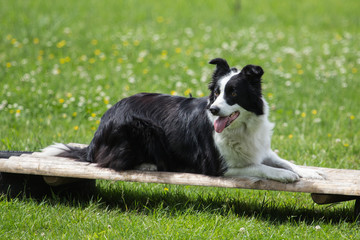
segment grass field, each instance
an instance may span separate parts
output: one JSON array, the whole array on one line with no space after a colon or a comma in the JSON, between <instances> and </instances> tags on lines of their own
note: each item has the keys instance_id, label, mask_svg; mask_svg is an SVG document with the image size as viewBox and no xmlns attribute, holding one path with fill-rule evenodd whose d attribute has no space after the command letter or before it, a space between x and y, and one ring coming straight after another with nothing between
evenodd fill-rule
<instances>
[{"instance_id":1,"label":"grass field","mask_svg":"<svg viewBox=\"0 0 360 240\"><path fill-rule=\"evenodd\" d=\"M360 109L359 98L360 52L359 45L360 33L359 0L320 0L288 1L273 0L191 1L110 1L81 0L77 1L13 0L0 2L0 150L38 150L54 142L72 142L89 143L103 113L121 98L143 91L183 95L203 96L208 94L207 87L213 68L206 62L215 57L225 57L231 66L241 67L249 63L261 65L265 71L263 79L263 92L271 107L271 120L276 122L272 147L278 150L280 156L300 164L328 167L360 169ZM68 199L55 196L37 200L26 197L12 198L0 197L0 239L6 239L273 239L360 239L359 227L351 218L353 203L325 206L314 205L307 194L130 183L117 183L97 181L98 194L90 200Z\"/></svg>"}]
</instances>

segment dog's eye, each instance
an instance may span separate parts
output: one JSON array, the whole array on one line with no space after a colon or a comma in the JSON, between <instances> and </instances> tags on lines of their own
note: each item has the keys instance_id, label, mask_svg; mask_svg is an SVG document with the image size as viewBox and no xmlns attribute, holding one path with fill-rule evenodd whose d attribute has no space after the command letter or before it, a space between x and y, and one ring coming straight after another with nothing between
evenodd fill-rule
<instances>
[{"instance_id":1,"label":"dog's eye","mask_svg":"<svg viewBox=\"0 0 360 240\"><path fill-rule=\"evenodd\" d=\"M215 97L218 97L220 95L220 91L219 90L215 90L214 93Z\"/></svg>"},{"instance_id":2,"label":"dog's eye","mask_svg":"<svg viewBox=\"0 0 360 240\"><path fill-rule=\"evenodd\" d=\"M230 94L234 97L238 96L236 95L238 94L234 91Z\"/></svg>"}]
</instances>

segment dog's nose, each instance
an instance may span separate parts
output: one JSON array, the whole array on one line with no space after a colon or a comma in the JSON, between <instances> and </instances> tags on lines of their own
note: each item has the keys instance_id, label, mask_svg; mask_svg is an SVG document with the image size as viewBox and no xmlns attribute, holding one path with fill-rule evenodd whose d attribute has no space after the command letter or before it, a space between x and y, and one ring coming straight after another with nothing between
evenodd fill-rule
<instances>
[{"instance_id":1,"label":"dog's nose","mask_svg":"<svg viewBox=\"0 0 360 240\"><path fill-rule=\"evenodd\" d=\"M210 110L210 111L213 115L217 115L219 113L220 109L219 108L215 106L211 106L209 110Z\"/></svg>"}]
</instances>

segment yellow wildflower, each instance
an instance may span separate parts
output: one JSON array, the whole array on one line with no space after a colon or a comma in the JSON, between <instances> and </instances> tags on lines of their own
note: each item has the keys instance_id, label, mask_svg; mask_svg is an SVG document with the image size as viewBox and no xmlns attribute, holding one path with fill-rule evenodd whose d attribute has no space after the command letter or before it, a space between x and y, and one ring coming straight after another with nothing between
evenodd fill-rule
<instances>
[{"instance_id":1,"label":"yellow wildflower","mask_svg":"<svg viewBox=\"0 0 360 240\"><path fill-rule=\"evenodd\" d=\"M66 45L66 41L64 40L61 41L56 44L56 45L57 48L61 48L65 46Z\"/></svg>"},{"instance_id":2,"label":"yellow wildflower","mask_svg":"<svg viewBox=\"0 0 360 240\"><path fill-rule=\"evenodd\" d=\"M163 23L164 21L164 17L160 16L159 15L156 19L157 22L159 23Z\"/></svg>"},{"instance_id":3,"label":"yellow wildflower","mask_svg":"<svg viewBox=\"0 0 360 240\"><path fill-rule=\"evenodd\" d=\"M101 54L101 50L97 49L94 51L95 56L96 55L97 56Z\"/></svg>"},{"instance_id":4,"label":"yellow wildflower","mask_svg":"<svg viewBox=\"0 0 360 240\"><path fill-rule=\"evenodd\" d=\"M187 96L191 93L191 89L189 88L184 91L184 95Z\"/></svg>"}]
</instances>

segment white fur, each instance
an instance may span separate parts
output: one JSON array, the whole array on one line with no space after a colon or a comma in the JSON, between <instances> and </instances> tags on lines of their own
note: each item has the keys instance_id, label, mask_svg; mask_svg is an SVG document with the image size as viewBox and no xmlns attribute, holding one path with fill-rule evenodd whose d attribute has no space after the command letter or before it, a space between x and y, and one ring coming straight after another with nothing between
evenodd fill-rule
<instances>
[{"instance_id":1,"label":"white fur","mask_svg":"<svg viewBox=\"0 0 360 240\"><path fill-rule=\"evenodd\" d=\"M56 143L54 144L49 146L41 150L41 152L39 154L43 156L55 156L60 154L64 152L64 151L68 151L71 150L64 144L60 143Z\"/></svg>"},{"instance_id":2,"label":"white fur","mask_svg":"<svg viewBox=\"0 0 360 240\"><path fill-rule=\"evenodd\" d=\"M271 150L271 142L272 130L275 125L268 120L269 111L267 102L263 99L264 105L264 114L259 116L246 110L237 104L232 105L228 105L224 98L224 93L225 85L236 72L233 72L219 80L220 94L212 105L218 107L220 110L218 115L223 116L228 116L235 111L239 111L240 115L231 125L224 129L222 133L214 132L214 136L215 144L228 165L229 170L224 174L227 176L242 176L271 179L282 182L293 182L298 180L302 177L319 179L323 178L319 172L312 170L302 168L279 157ZM213 123L218 117L208 112L208 116Z\"/></svg>"}]
</instances>

